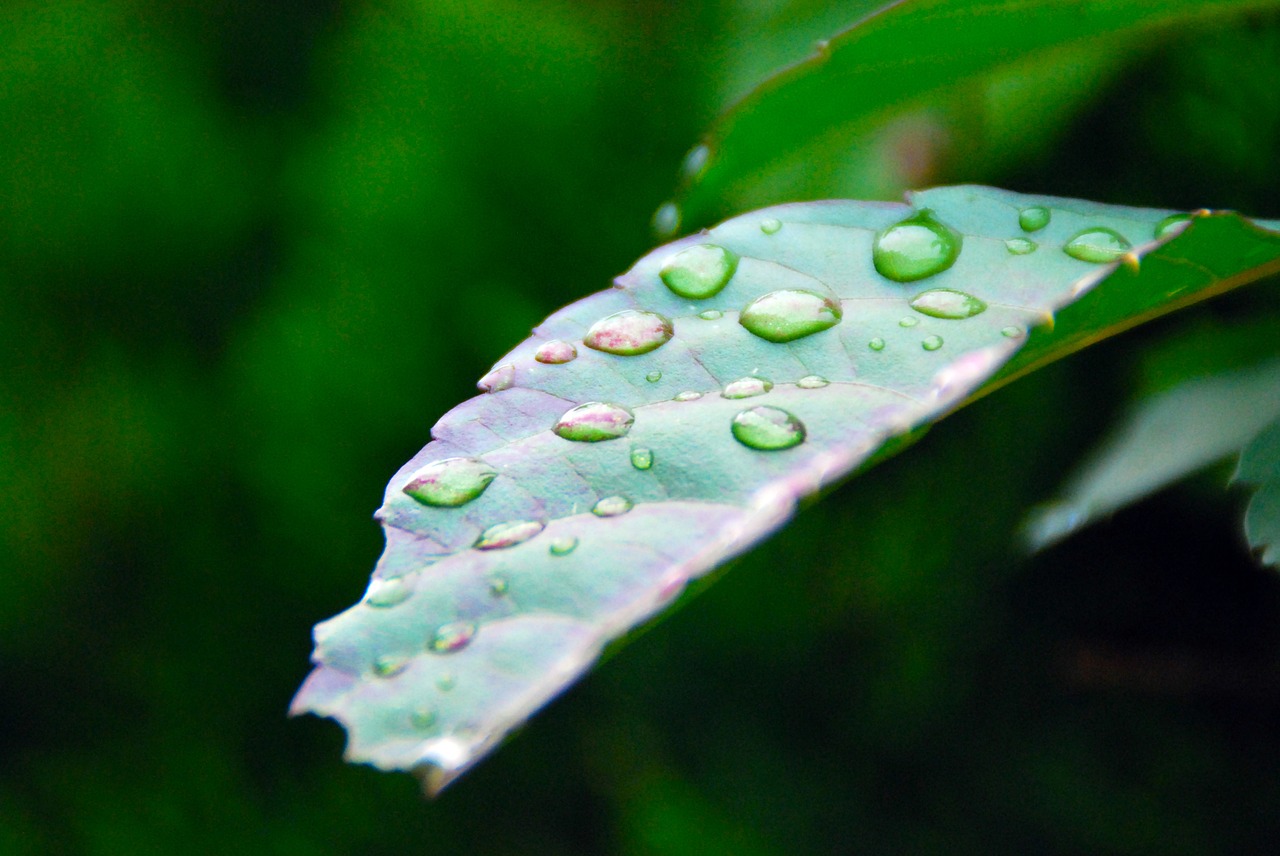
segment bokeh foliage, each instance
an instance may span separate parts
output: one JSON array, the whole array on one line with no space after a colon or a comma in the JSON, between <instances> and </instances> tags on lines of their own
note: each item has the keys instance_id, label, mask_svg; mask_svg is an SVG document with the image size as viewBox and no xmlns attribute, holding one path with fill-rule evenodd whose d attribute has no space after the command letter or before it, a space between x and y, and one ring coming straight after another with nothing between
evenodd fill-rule
<instances>
[{"instance_id":1,"label":"bokeh foliage","mask_svg":"<svg viewBox=\"0 0 1280 856\"><path fill-rule=\"evenodd\" d=\"M1280 584L1253 563L1237 529L1243 495L1222 498L1225 472L1162 495L1030 562L1012 554L1025 507L1044 498L1131 392L1152 382L1148 348L1275 315L1270 283L1120 339L1020 382L942 424L906 454L837 490L714 587L580 685L438 803L422 803L413 780L340 764L341 731L330 722L284 719L285 705L307 668L310 625L358 598L381 543L371 514L387 478L494 360L557 306L598 289L650 246L648 214L671 190L679 157L727 100L776 64L804 57L813 38L856 18L867 3L705 2L381 0L363 3L10 2L0 17L0 702L6 712L0 778L0 853L838 853L1263 853L1279 834ZM1180 208L1225 207L1276 217L1280 186L1280 19L1256 15L1153 37L1078 85L1089 89L1054 135L999 133L980 158L940 164L928 181L980 180L1020 190ZM867 185L860 196L889 197L901 188ZM1191 359L1163 371L1198 372Z\"/></svg>"}]
</instances>

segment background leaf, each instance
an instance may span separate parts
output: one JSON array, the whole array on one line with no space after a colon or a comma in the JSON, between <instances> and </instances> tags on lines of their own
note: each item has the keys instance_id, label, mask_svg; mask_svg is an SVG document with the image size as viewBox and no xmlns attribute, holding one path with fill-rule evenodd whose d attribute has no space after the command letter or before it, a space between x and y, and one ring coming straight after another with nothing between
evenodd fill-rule
<instances>
[{"instance_id":1,"label":"background leaf","mask_svg":"<svg viewBox=\"0 0 1280 856\"><path fill-rule=\"evenodd\" d=\"M1244 450L1235 476L1236 480L1258 486L1256 492L1250 501L1245 518L1245 532L1251 546L1261 551L1262 561L1276 566L1278 558L1276 544L1280 537L1280 423L1272 423L1255 437Z\"/></svg>"}]
</instances>

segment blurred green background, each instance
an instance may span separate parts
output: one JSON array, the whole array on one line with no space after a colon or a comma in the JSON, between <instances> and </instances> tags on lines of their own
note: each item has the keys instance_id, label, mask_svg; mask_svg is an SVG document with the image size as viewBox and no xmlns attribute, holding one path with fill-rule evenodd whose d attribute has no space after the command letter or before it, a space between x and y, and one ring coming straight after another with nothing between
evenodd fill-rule
<instances>
[{"instance_id":1,"label":"blurred green background","mask_svg":"<svg viewBox=\"0 0 1280 856\"><path fill-rule=\"evenodd\" d=\"M1274 283L1148 327L1025 380L944 423L906 454L837 490L708 591L576 687L436 802L423 802L414 779L342 764L339 726L284 714L308 667L311 625L359 599L382 542L371 516L387 479L494 361L555 307L600 289L652 245L648 215L672 190L680 157L725 104L873 4L806 0L423 0L246 2L11 0L0 7L0 793L0 854L302 854L1273 853L1280 831L1280 583L1253 563L1237 530L1243 494L1222 494L1225 469L1162 495L1032 561L1017 556L1017 526L1132 394L1160 381L1163 365L1142 354L1254 320L1263 353L1280 351ZM1280 214L1280 19L1256 15L1099 48L1076 67L1073 98L1039 107L1007 79L987 87L988 123L976 133L952 107L932 115L928 137L962 141L952 156L906 172L920 182L978 181L1112 202ZM829 182L810 180L793 194L895 195L902 189L873 156L850 150Z\"/></svg>"}]
</instances>

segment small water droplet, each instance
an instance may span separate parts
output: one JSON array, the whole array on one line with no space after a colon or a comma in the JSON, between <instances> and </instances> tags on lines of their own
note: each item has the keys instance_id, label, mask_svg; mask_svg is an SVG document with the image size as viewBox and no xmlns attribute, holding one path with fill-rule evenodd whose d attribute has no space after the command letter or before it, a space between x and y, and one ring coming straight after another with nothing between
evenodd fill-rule
<instances>
[{"instance_id":1,"label":"small water droplet","mask_svg":"<svg viewBox=\"0 0 1280 856\"><path fill-rule=\"evenodd\" d=\"M839 323L842 317L842 311L839 303L830 298L811 291L784 289L766 294L752 301L740 314L739 323L754 335L774 343L782 343L791 341L829 329Z\"/></svg>"},{"instance_id":2,"label":"small water droplet","mask_svg":"<svg viewBox=\"0 0 1280 856\"><path fill-rule=\"evenodd\" d=\"M720 310L708 309L699 313L699 317L704 320L718 320L724 315Z\"/></svg>"},{"instance_id":3,"label":"small water droplet","mask_svg":"<svg viewBox=\"0 0 1280 856\"><path fill-rule=\"evenodd\" d=\"M634 421L634 416L630 411L619 405L602 402L589 402L573 408L563 414L553 428L554 433L567 440L582 442L597 442L615 439L624 436L629 432Z\"/></svg>"},{"instance_id":4,"label":"small water droplet","mask_svg":"<svg viewBox=\"0 0 1280 856\"><path fill-rule=\"evenodd\" d=\"M638 470L647 470L651 468L653 464L653 455L651 450L647 448L638 447L633 449L630 454L630 460L633 467Z\"/></svg>"},{"instance_id":5,"label":"small water droplet","mask_svg":"<svg viewBox=\"0 0 1280 856\"><path fill-rule=\"evenodd\" d=\"M513 385L515 376L515 365L506 364L495 368L481 378L477 383L477 388L488 393L495 393L508 389Z\"/></svg>"},{"instance_id":6,"label":"small water droplet","mask_svg":"<svg viewBox=\"0 0 1280 856\"><path fill-rule=\"evenodd\" d=\"M498 474L492 467L476 459L457 457L444 459L428 464L415 472L408 483L401 489L404 493L423 504L438 507L458 507L475 499L483 493Z\"/></svg>"},{"instance_id":7,"label":"small water droplet","mask_svg":"<svg viewBox=\"0 0 1280 856\"><path fill-rule=\"evenodd\" d=\"M489 589L491 596L498 597L505 595L509 589L509 582L505 577L499 576L493 576L489 582Z\"/></svg>"},{"instance_id":8,"label":"small water droplet","mask_svg":"<svg viewBox=\"0 0 1280 856\"><path fill-rule=\"evenodd\" d=\"M884 350L886 343L884 339L880 337L875 337L868 341L868 347L872 350L878 352Z\"/></svg>"},{"instance_id":9,"label":"small water droplet","mask_svg":"<svg viewBox=\"0 0 1280 856\"><path fill-rule=\"evenodd\" d=\"M430 649L437 653L452 653L460 650L468 645L474 637L477 631L477 625L471 622L462 621L445 624L438 628L429 644Z\"/></svg>"},{"instance_id":10,"label":"small water droplet","mask_svg":"<svg viewBox=\"0 0 1280 856\"><path fill-rule=\"evenodd\" d=\"M424 707L414 710L409 717L411 726L418 730L428 730L433 727L437 720L437 714L433 709Z\"/></svg>"},{"instance_id":11,"label":"small water droplet","mask_svg":"<svg viewBox=\"0 0 1280 856\"><path fill-rule=\"evenodd\" d=\"M686 402L696 400L702 398L702 393L695 391L685 391L676 395L673 400L679 402Z\"/></svg>"},{"instance_id":12,"label":"small water droplet","mask_svg":"<svg viewBox=\"0 0 1280 856\"><path fill-rule=\"evenodd\" d=\"M605 518L619 516L626 513L632 509L633 503L626 497L615 495L600 499L592 508L592 513L598 517Z\"/></svg>"},{"instance_id":13,"label":"small water droplet","mask_svg":"<svg viewBox=\"0 0 1280 856\"><path fill-rule=\"evenodd\" d=\"M741 399L765 394L773 388L772 382L766 379L754 377L744 377L728 384L721 393L722 397L728 399Z\"/></svg>"},{"instance_id":14,"label":"small water droplet","mask_svg":"<svg viewBox=\"0 0 1280 856\"><path fill-rule=\"evenodd\" d=\"M1100 263L1112 262L1121 258L1131 247L1130 242L1114 230L1104 227L1092 227L1081 231L1064 246L1064 252L1071 257L1085 262Z\"/></svg>"},{"instance_id":15,"label":"small water droplet","mask_svg":"<svg viewBox=\"0 0 1280 856\"><path fill-rule=\"evenodd\" d=\"M1024 255L1034 252L1038 246L1035 242L1025 238L1014 238L1005 241L1006 248L1009 253L1015 255Z\"/></svg>"},{"instance_id":16,"label":"small water droplet","mask_svg":"<svg viewBox=\"0 0 1280 856\"><path fill-rule=\"evenodd\" d=\"M873 262L877 271L889 279L900 282L914 281L937 274L951 267L957 259L962 247L961 236L935 218L930 210L925 209L877 234L873 246Z\"/></svg>"},{"instance_id":17,"label":"small water droplet","mask_svg":"<svg viewBox=\"0 0 1280 856\"><path fill-rule=\"evenodd\" d=\"M455 674L451 672L444 672L438 676L435 682L437 689L444 692L450 691L456 687L457 683L457 678Z\"/></svg>"},{"instance_id":18,"label":"small water droplet","mask_svg":"<svg viewBox=\"0 0 1280 856\"><path fill-rule=\"evenodd\" d=\"M577 357L577 349L571 344L561 340L551 340L540 346L535 353L534 358L538 362L546 364L566 364Z\"/></svg>"},{"instance_id":19,"label":"small water droplet","mask_svg":"<svg viewBox=\"0 0 1280 856\"><path fill-rule=\"evenodd\" d=\"M817 389L825 387L829 385L830 381L819 375L809 375L798 380L796 385L800 388L805 389Z\"/></svg>"},{"instance_id":20,"label":"small water droplet","mask_svg":"<svg viewBox=\"0 0 1280 856\"><path fill-rule=\"evenodd\" d=\"M772 235L778 232L782 227L782 222L775 218L765 218L760 223L760 228L763 233Z\"/></svg>"},{"instance_id":21,"label":"small water droplet","mask_svg":"<svg viewBox=\"0 0 1280 856\"><path fill-rule=\"evenodd\" d=\"M805 429L800 420L788 412L779 408L764 406L758 406L740 412L732 420L731 428L733 436L743 445L756 450L767 451L783 450L799 445L805 438Z\"/></svg>"},{"instance_id":22,"label":"small water droplet","mask_svg":"<svg viewBox=\"0 0 1280 856\"><path fill-rule=\"evenodd\" d=\"M660 271L660 277L669 290L679 296L690 299L704 299L714 296L724 289L736 271L739 259L737 255L722 247L711 244L699 244L682 251L667 261Z\"/></svg>"},{"instance_id":23,"label":"small water droplet","mask_svg":"<svg viewBox=\"0 0 1280 856\"><path fill-rule=\"evenodd\" d=\"M518 545L532 538L541 532L546 525L539 521L510 521L491 526L484 530L474 545L475 549L484 550L503 549Z\"/></svg>"},{"instance_id":24,"label":"small water droplet","mask_svg":"<svg viewBox=\"0 0 1280 856\"><path fill-rule=\"evenodd\" d=\"M1153 235L1155 239L1161 239L1171 234L1175 234L1182 231L1192 219L1192 215L1188 213L1178 213L1164 218L1156 224Z\"/></svg>"},{"instance_id":25,"label":"small water droplet","mask_svg":"<svg viewBox=\"0 0 1280 856\"><path fill-rule=\"evenodd\" d=\"M931 335L922 340L921 345L924 350L929 351L935 351L941 348L944 343L942 338L936 335Z\"/></svg>"},{"instance_id":26,"label":"small water droplet","mask_svg":"<svg viewBox=\"0 0 1280 856\"><path fill-rule=\"evenodd\" d=\"M660 381L662 377L662 372L657 370L647 373L646 378L647 381L653 383Z\"/></svg>"},{"instance_id":27,"label":"small water droplet","mask_svg":"<svg viewBox=\"0 0 1280 856\"><path fill-rule=\"evenodd\" d=\"M680 227L682 216L678 205L673 201L668 201L659 206L655 211L651 221L651 227L654 233L660 238L665 238L674 235Z\"/></svg>"},{"instance_id":28,"label":"small water droplet","mask_svg":"<svg viewBox=\"0 0 1280 856\"><path fill-rule=\"evenodd\" d=\"M919 319L911 316L907 316L899 320L899 327L908 328L916 326L919 322Z\"/></svg>"},{"instance_id":29,"label":"small water droplet","mask_svg":"<svg viewBox=\"0 0 1280 856\"><path fill-rule=\"evenodd\" d=\"M961 291L950 289L932 289L916 295L909 304L914 310L930 317L955 320L964 319L978 315L987 310L987 304L978 298Z\"/></svg>"},{"instance_id":30,"label":"small water droplet","mask_svg":"<svg viewBox=\"0 0 1280 856\"><path fill-rule=\"evenodd\" d=\"M1018 220L1020 227L1027 232L1033 232L1045 228L1051 220L1051 211L1045 206L1031 206L1020 210Z\"/></svg>"},{"instance_id":31,"label":"small water droplet","mask_svg":"<svg viewBox=\"0 0 1280 856\"><path fill-rule=\"evenodd\" d=\"M631 309L618 312L601 319L591 326L584 338L584 345L595 350L622 356L634 356L651 352L669 341L674 331L670 320L656 313Z\"/></svg>"},{"instance_id":32,"label":"small water droplet","mask_svg":"<svg viewBox=\"0 0 1280 856\"><path fill-rule=\"evenodd\" d=\"M700 144L693 147L686 155L681 166L681 173L685 181L692 181L697 179L705 169L711 157L711 150L706 144Z\"/></svg>"},{"instance_id":33,"label":"small water droplet","mask_svg":"<svg viewBox=\"0 0 1280 856\"><path fill-rule=\"evenodd\" d=\"M1001 329L1001 334L1008 338L1016 338L1022 335L1024 331L1020 328L1016 326L1006 326Z\"/></svg>"},{"instance_id":34,"label":"small water droplet","mask_svg":"<svg viewBox=\"0 0 1280 856\"><path fill-rule=\"evenodd\" d=\"M392 655L383 655L376 658L373 663L373 671L376 676L383 678L389 678L399 674L407 668L409 661L407 657Z\"/></svg>"},{"instance_id":35,"label":"small water droplet","mask_svg":"<svg viewBox=\"0 0 1280 856\"><path fill-rule=\"evenodd\" d=\"M404 578L399 577L390 579L378 578L371 581L365 597L365 603L369 606L377 608L389 608L401 604L411 596L413 588Z\"/></svg>"},{"instance_id":36,"label":"small water droplet","mask_svg":"<svg viewBox=\"0 0 1280 856\"><path fill-rule=\"evenodd\" d=\"M563 536L552 540L549 547L549 551L552 555L559 556L564 556L573 552L577 547L579 543L579 539L575 536Z\"/></svg>"}]
</instances>

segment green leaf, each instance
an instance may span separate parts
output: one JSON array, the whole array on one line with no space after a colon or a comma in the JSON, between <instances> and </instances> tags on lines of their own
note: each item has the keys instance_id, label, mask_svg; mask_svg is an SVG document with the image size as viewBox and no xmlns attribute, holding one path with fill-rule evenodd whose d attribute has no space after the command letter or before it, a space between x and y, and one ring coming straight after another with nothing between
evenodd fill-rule
<instances>
[{"instance_id":1,"label":"green leaf","mask_svg":"<svg viewBox=\"0 0 1280 856\"><path fill-rule=\"evenodd\" d=\"M697 226L724 212L789 200L847 194L896 196L901 187L928 185L949 171L967 178L988 173L1013 143L1042 145L1126 58L1137 53L1155 31L1276 6L1275 0L1189 0L1161 3L1138 0L976 0L905 0L891 4L823 43L810 58L764 81L716 121L689 158L675 199L656 226L672 235L681 224ZM946 160L957 164L954 170L941 169Z\"/></svg>"},{"instance_id":2,"label":"green leaf","mask_svg":"<svg viewBox=\"0 0 1280 856\"><path fill-rule=\"evenodd\" d=\"M1245 533L1251 547L1261 551L1263 562L1274 566L1280 563L1280 555L1277 551L1277 545L1280 541L1280 420L1266 427L1243 451L1234 481L1257 485L1257 490L1248 506L1245 517Z\"/></svg>"},{"instance_id":3,"label":"green leaf","mask_svg":"<svg viewBox=\"0 0 1280 856\"><path fill-rule=\"evenodd\" d=\"M1169 212L1112 207L975 187L952 187L913 194L908 205L841 201L784 205L734 218L709 231L653 250L606 290L558 311L479 382L484 394L450 411L432 430L433 440L392 478L380 512L388 543L363 602L316 627L315 669L294 700L293 710L335 717L349 729L349 759L420 773L433 791L446 785L593 663L605 647L672 604L686 586L786 523L800 499L852 472L887 442L956 408L1026 343L1032 366L1074 349L1084 341L1275 269L1280 262L1280 238L1233 215L1203 216L1163 246L1150 239ZM1075 256L1110 257L1117 244L1131 247L1120 266L1082 260L1065 252L1083 234L1092 236ZM1031 207L1049 221L1026 247L1019 217ZM1027 330L1073 301L1058 332L1027 337ZM1196 238L1216 231L1230 238L1221 249Z\"/></svg>"}]
</instances>

